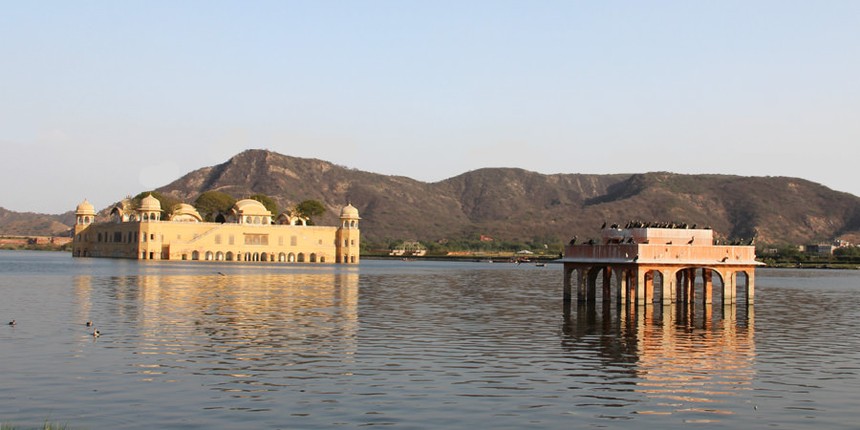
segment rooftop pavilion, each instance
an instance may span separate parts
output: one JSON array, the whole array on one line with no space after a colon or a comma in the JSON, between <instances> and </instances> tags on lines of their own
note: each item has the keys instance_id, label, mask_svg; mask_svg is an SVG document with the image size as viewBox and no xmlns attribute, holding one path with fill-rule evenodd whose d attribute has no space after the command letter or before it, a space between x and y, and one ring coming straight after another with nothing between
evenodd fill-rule
<instances>
[{"instance_id":1,"label":"rooftop pavilion","mask_svg":"<svg viewBox=\"0 0 860 430\"><path fill-rule=\"evenodd\" d=\"M685 225L660 224L656 227L637 223L629 224L623 228L616 225L602 228L600 241L590 240L585 243L578 243L575 237L566 247L561 261L564 265L564 300L569 303L572 298L572 283L576 280L578 302L596 301L598 280L600 280L602 301L610 301L613 294L613 279L615 283L614 295L618 303L633 303L641 305L679 303L712 303L714 296L714 284L718 285L718 296L724 304L733 304L740 300L749 304L754 303L754 268L764 264L756 261L755 248L751 243L746 245L715 245L713 229L705 228L692 228Z\"/></svg>"}]
</instances>

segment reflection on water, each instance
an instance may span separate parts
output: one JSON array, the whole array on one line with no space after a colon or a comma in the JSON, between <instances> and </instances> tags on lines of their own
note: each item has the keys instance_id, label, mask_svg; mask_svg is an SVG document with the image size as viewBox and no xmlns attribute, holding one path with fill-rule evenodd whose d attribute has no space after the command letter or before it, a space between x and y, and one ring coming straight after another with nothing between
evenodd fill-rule
<instances>
[{"instance_id":1,"label":"reflection on water","mask_svg":"<svg viewBox=\"0 0 860 430\"><path fill-rule=\"evenodd\" d=\"M635 378L632 384L608 384L602 379L591 404L622 406L631 406L636 414L683 414L686 422L720 422L722 416L734 414L728 407L736 402L725 398L740 396L749 389L754 376L753 366L755 355L754 330L754 307L732 306L717 307L716 317L713 306L695 307L684 304L660 306L641 306L621 307L597 303L576 303L574 313L565 312L562 346L573 354L588 356L596 354L591 371L605 373L606 379ZM647 403L628 395L631 390L647 397Z\"/></svg>"},{"instance_id":2,"label":"reflection on water","mask_svg":"<svg viewBox=\"0 0 860 430\"><path fill-rule=\"evenodd\" d=\"M386 425L400 428L467 427L496 428L642 427L681 428L693 426L736 428L853 428L860 358L860 272L800 273L763 271L757 274L758 299L755 307L609 306L562 308L562 272L528 265L364 261L357 267L299 265L290 267L73 259L64 254L0 253L0 318L17 319L18 325L0 330L0 422L30 427L47 419L68 423L73 428L318 428ZM83 322L93 320L103 335L94 339Z\"/></svg>"},{"instance_id":3,"label":"reflection on water","mask_svg":"<svg viewBox=\"0 0 860 430\"><path fill-rule=\"evenodd\" d=\"M357 272L287 274L250 272L225 274L159 276L155 275L94 277L83 275L74 277L75 291L79 304L77 320L84 321L92 319L95 288L103 295L94 302L107 303L109 307L100 311L96 326L122 327L117 321L133 322L134 334L101 329L106 336L98 342L122 343L124 348L132 348L137 359L128 364L138 376L138 381L151 382L158 376L170 375L172 369L189 369L192 375L221 376L220 380L208 385L212 390L230 393L230 397L260 399L263 393L288 384L268 380L270 370L296 366L308 366L336 356L343 365L351 362L357 349L358 313L358 276ZM219 409L225 406L212 406L208 409Z\"/></svg>"}]
</instances>

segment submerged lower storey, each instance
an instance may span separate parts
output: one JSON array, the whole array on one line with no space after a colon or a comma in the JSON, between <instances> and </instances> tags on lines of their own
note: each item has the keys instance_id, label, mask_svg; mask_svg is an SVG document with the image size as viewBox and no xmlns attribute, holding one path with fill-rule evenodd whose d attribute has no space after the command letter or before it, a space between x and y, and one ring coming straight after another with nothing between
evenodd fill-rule
<instances>
[{"instance_id":1,"label":"submerged lower storey","mask_svg":"<svg viewBox=\"0 0 860 430\"><path fill-rule=\"evenodd\" d=\"M737 302L754 303L754 266L730 264L715 266L676 264L654 264L587 262L564 262L564 302L572 301L575 289L577 301L584 302L604 301L615 301L620 304L636 304L640 305L680 303L694 303L711 304L716 298L724 304L733 304Z\"/></svg>"}]
</instances>

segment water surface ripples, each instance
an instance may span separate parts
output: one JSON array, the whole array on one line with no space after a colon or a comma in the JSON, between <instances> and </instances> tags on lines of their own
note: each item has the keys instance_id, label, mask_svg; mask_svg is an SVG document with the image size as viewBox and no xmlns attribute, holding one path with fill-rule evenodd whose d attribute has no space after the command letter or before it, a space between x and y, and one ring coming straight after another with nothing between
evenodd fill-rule
<instances>
[{"instance_id":1,"label":"water surface ripples","mask_svg":"<svg viewBox=\"0 0 860 430\"><path fill-rule=\"evenodd\" d=\"M650 307L578 306L562 309L560 269L504 264L365 261L358 267L310 265L288 266L133 262L121 260L72 259L66 254L0 252L0 316L20 323L0 331L3 391L0 395L0 422L31 426L47 419L85 428L300 428L382 426L401 428L454 427L508 428L627 427L637 426L727 428L855 428L860 345L857 290L860 272L761 270L757 273L757 303L753 306L690 308L682 306ZM104 335L93 339L83 321L93 320Z\"/></svg>"}]
</instances>

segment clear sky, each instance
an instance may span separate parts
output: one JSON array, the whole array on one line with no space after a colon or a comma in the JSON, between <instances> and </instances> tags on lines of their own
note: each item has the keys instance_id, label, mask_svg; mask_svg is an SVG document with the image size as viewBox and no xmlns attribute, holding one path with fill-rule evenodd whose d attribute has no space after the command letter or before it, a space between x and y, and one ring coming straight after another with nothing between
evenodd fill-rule
<instances>
[{"instance_id":1,"label":"clear sky","mask_svg":"<svg viewBox=\"0 0 860 430\"><path fill-rule=\"evenodd\" d=\"M653 171L799 177L860 196L860 1L573 1L404 1L10 1L0 2L0 208L57 214L72 209L86 197L99 209L125 197L166 184L194 169L221 163L245 149L261 148L292 156L322 159L351 168L433 182L483 167L518 167L543 173L636 173Z\"/></svg>"}]
</instances>

